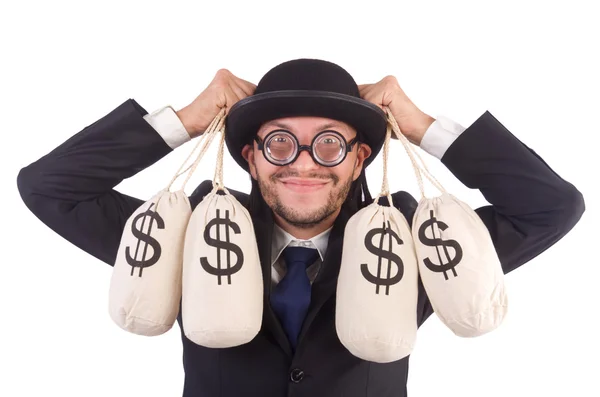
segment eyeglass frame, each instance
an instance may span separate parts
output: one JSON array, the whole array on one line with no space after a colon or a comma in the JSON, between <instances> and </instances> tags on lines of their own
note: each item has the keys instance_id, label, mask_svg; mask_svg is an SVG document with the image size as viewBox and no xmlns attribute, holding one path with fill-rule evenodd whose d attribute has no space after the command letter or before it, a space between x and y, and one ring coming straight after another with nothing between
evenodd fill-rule
<instances>
[{"instance_id":1,"label":"eyeglass frame","mask_svg":"<svg viewBox=\"0 0 600 397\"><path fill-rule=\"evenodd\" d=\"M257 135L255 135L254 140L257 144L259 149L262 153L264 158L270 163L277 166L285 166L291 164L297 160L301 152L306 150L310 155L313 161L318 164L325 167L334 167L340 165L345 159L348 153L352 151L353 146L361 143L358 139L358 134L349 141L339 132L332 130L325 130L320 132L316 135L313 138L310 145L301 145L297 137L292 132L282 129L278 129L270 132L265 136L264 140ZM270 160L269 156L265 155L264 142L268 141L269 136L282 131L290 135L295 140L297 148L298 148L294 157L284 164L279 164ZM345 145L345 150L343 156L336 164L330 165L325 165L318 161L313 152L313 146L318 137L327 133L332 133L340 137Z\"/></svg>"}]
</instances>

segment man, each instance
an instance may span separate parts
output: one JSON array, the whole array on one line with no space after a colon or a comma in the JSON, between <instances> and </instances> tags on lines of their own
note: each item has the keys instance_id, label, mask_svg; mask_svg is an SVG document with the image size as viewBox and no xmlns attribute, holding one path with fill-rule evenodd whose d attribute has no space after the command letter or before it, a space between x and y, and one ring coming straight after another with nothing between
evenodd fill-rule
<instances>
[{"instance_id":1,"label":"man","mask_svg":"<svg viewBox=\"0 0 600 397\"><path fill-rule=\"evenodd\" d=\"M112 188L162 158L181 144L200 135L223 106L228 108L226 142L232 157L251 174L252 189L249 195L233 192L252 214L265 284L262 331L249 343L228 349L211 349L194 344L182 334L185 376L183 396L304 396L389 397L405 396L409 357L387 364L366 362L350 354L338 340L335 328L335 292L345 224L356 211L373 201L366 185L365 169L382 148L386 122L382 107L389 106L404 136L436 157L466 186L479 189L491 204L475 210L490 232L505 274L513 270L547 249L572 229L586 209L581 192L554 172L539 156L510 133L488 111L466 129L444 117L435 120L418 109L405 95L391 75L373 85L357 86L352 77L340 66L322 60L300 59L277 65L262 78L257 87L220 69L210 86L189 105L175 112L167 106L150 115L131 98L35 162L22 169L18 177L19 190L26 205L44 223L78 247L113 266L125 221L145 201L122 194ZM402 191L392 194L393 203L410 223L417 203L411 195ZM433 312L420 279L417 315L419 327ZM213 187L209 180L199 185L190 197L193 209ZM181 311L177 321L182 329Z\"/></svg>"}]
</instances>

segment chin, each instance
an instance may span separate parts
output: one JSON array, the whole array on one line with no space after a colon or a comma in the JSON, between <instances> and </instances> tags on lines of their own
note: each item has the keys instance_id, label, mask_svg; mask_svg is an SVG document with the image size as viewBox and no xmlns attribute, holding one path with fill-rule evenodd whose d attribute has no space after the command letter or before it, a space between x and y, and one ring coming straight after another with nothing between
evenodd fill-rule
<instances>
[{"instance_id":1,"label":"chin","mask_svg":"<svg viewBox=\"0 0 600 397\"><path fill-rule=\"evenodd\" d=\"M288 208L301 213L310 213L317 210L321 208L327 204L326 202L317 201L312 197L307 197L301 196L299 197L295 197L283 199L280 200L281 204Z\"/></svg>"},{"instance_id":2,"label":"chin","mask_svg":"<svg viewBox=\"0 0 600 397\"><path fill-rule=\"evenodd\" d=\"M303 213L310 213L318 210L328 205L328 203L325 196L310 195L302 194L298 194L296 195L291 195L283 197L280 196L280 202L286 207L298 212Z\"/></svg>"},{"instance_id":3,"label":"chin","mask_svg":"<svg viewBox=\"0 0 600 397\"><path fill-rule=\"evenodd\" d=\"M298 227L312 227L326 219L330 215L327 211L326 207L320 207L312 205L308 206L296 205L292 205L281 203L281 207L279 207L274 211L287 222Z\"/></svg>"}]
</instances>

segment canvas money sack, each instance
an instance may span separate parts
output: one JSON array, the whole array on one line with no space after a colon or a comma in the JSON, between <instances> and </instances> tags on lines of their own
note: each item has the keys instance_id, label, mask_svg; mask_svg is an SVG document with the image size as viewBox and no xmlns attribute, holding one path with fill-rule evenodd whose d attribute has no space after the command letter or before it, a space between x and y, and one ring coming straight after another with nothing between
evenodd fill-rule
<instances>
[{"instance_id":1,"label":"canvas money sack","mask_svg":"<svg viewBox=\"0 0 600 397\"><path fill-rule=\"evenodd\" d=\"M263 310L263 282L258 249L252 221L249 213L242 205L223 185L223 163L225 128L221 123L218 128L221 132L221 136L212 191L197 205L190 218L185 235L183 258L182 316L184 333L188 339L199 345L212 348L224 348L238 346L249 342L260 332Z\"/></svg>"},{"instance_id":2,"label":"canvas money sack","mask_svg":"<svg viewBox=\"0 0 600 397\"><path fill-rule=\"evenodd\" d=\"M389 122L383 149L383 157L384 169L382 190L373 203L360 210L349 219L345 228L342 256L336 294L336 330L341 343L354 355L362 359L379 363L386 363L402 359L411 353L416 342L417 324L418 270L410 227L404 215L394 207L389 191L387 175L387 165L391 128ZM386 195L390 206L378 205L379 198Z\"/></svg>"},{"instance_id":3,"label":"canvas money sack","mask_svg":"<svg viewBox=\"0 0 600 397\"><path fill-rule=\"evenodd\" d=\"M178 177L187 171L179 172L205 138L212 139L220 114L198 141L197 145L168 185L139 207L127 220L121 238L110 282L109 297L109 314L113 321L124 330L140 335L155 336L167 332L173 325L177 318L182 292L182 274L184 239L187 225L192 213L190 201L184 191L185 183L181 189L171 192L170 188Z\"/></svg>"},{"instance_id":4,"label":"canvas money sack","mask_svg":"<svg viewBox=\"0 0 600 397\"><path fill-rule=\"evenodd\" d=\"M463 337L473 337L482 335L495 329L501 324L507 312L508 301L504 281L504 274L488 230L479 216L465 203L446 191L440 183L433 177L422 159L401 132L395 120L391 116L392 128L395 135L402 143L413 165L421 193L421 198L416 209L412 224L412 233L418 261L419 273L425 290L435 312L442 322L457 335ZM429 198L425 197L422 174L443 194L437 197ZM417 164L415 156L419 159L423 167Z\"/></svg>"}]
</instances>

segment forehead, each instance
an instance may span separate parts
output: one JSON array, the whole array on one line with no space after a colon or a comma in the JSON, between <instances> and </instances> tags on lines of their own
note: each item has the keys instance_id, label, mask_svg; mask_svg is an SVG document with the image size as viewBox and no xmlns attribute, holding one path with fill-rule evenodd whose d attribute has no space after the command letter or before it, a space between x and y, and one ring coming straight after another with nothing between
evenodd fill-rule
<instances>
[{"instance_id":1,"label":"forehead","mask_svg":"<svg viewBox=\"0 0 600 397\"><path fill-rule=\"evenodd\" d=\"M315 134L324 130L334 130L344 134L352 135L356 133L355 129L348 124L338 120L323 117L305 116L297 116L293 117L279 118L263 123L259 129L258 133L265 132L280 128L283 129L288 130L296 134Z\"/></svg>"}]
</instances>

